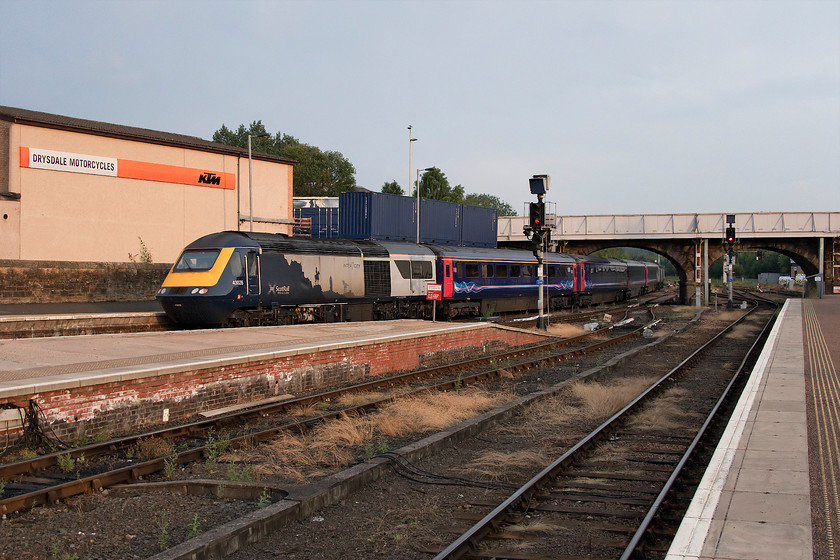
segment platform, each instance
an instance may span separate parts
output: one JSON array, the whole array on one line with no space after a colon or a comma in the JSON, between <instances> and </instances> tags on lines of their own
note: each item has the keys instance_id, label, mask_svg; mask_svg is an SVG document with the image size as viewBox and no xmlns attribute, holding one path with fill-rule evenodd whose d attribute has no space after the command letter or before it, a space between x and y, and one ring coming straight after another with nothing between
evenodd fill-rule
<instances>
[{"instance_id":1,"label":"platform","mask_svg":"<svg viewBox=\"0 0 840 560\"><path fill-rule=\"evenodd\" d=\"M836 367L840 359L840 296L828 296L821 300L788 300L782 311L667 555L668 560L735 559L838 559L840 539L840 390Z\"/></svg>"},{"instance_id":2,"label":"platform","mask_svg":"<svg viewBox=\"0 0 840 560\"><path fill-rule=\"evenodd\" d=\"M482 323L457 323L414 320L389 321L297 325L235 329L218 329L0 340L0 410L5 406L24 408L36 402L52 429L65 436L117 433L139 429L162 422L185 419L204 412L288 394L297 395L381 375L427 367L441 360L453 362L484 351L542 341L544 335ZM0 437L20 429L21 420L17 424L0 422ZM20 414L7 413L19 420Z\"/></svg>"}]
</instances>

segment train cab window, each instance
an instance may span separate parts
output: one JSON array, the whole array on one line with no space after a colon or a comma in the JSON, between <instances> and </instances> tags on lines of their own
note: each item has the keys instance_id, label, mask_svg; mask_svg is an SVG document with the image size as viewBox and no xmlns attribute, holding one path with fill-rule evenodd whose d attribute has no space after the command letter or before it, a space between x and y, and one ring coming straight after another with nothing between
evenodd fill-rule
<instances>
[{"instance_id":1,"label":"train cab window","mask_svg":"<svg viewBox=\"0 0 840 560\"><path fill-rule=\"evenodd\" d=\"M432 279L432 266L431 262L427 261L411 261L411 277L414 279Z\"/></svg>"},{"instance_id":2,"label":"train cab window","mask_svg":"<svg viewBox=\"0 0 840 560\"><path fill-rule=\"evenodd\" d=\"M211 269L215 263L220 252L217 248L210 250L190 250L184 251L180 258L172 270L181 272L192 271L206 271Z\"/></svg>"},{"instance_id":3,"label":"train cab window","mask_svg":"<svg viewBox=\"0 0 840 560\"><path fill-rule=\"evenodd\" d=\"M513 277L517 278L521 276L521 266L519 265L510 265L509 272L510 277L515 278Z\"/></svg>"},{"instance_id":4,"label":"train cab window","mask_svg":"<svg viewBox=\"0 0 840 560\"><path fill-rule=\"evenodd\" d=\"M249 277L256 277L258 273L257 254L255 251L249 251L247 254L247 269Z\"/></svg>"},{"instance_id":5,"label":"train cab window","mask_svg":"<svg viewBox=\"0 0 840 560\"><path fill-rule=\"evenodd\" d=\"M242 255L238 253L234 253L231 258L229 264L229 269L234 278L241 278L244 274L245 270L244 261Z\"/></svg>"},{"instance_id":6,"label":"train cab window","mask_svg":"<svg viewBox=\"0 0 840 560\"><path fill-rule=\"evenodd\" d=\"M465 266L465 276L468 278L479 278L479 268L478 264L468 263Z\"/></svg>"},{"instance_id":7,"label":"train cab window","mask_svg":"<svg viewBox=\"0 0 840 560\"><path fill-rule=\"evenodd\" d=\"M404 260L395 260L394 262L400 274L403 279L411 279L411 262Z\"/></svg>"},{"instance_id":8,"label":"train cab window","mask_svg":"<svg viewBox=\"0 0 840 560\"><path fill-rule=\"evenodd\" d=\"M508 265L506 264L497 264L495 268L495 273L496 277L508 277Z\"/></svg>"},{"instance_id":9,"label":"train cab window","mask_svg":"<svg viewBox=\"0 0 840 560\"><path fill-rule=\"evenodd\" d=\"M481 264L483 265L480 265L481 273L482 277L489 278L493 277L493 269L492 265L485 264Z\"/></svg>"}]
</instances>

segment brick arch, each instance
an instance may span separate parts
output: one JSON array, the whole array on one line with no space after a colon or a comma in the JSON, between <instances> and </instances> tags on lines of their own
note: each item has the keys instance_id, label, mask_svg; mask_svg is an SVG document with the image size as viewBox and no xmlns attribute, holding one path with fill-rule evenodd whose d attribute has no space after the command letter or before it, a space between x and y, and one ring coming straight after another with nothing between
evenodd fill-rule
<instances>
[{"instance_id":1,"label":"brick arch","mask_svg":"<svg viewBox=\"0 0 840 560\"><path fill-rule=\"evenodd\" d=\"M616 239L559 241L555 243L557 251L583 255L587 255L602 249L618 247L627 247L643 249L659 254L671 262L676 269L679 277L680 301L687 305L692 304L697 287L702 287L702 282L697 282L695 276L695 266L702 267L703 239ZM794 238L751 238L739 239L735 247L735 251L754 250L760 249L778 252L788 256L810 276L819 273L819 237L798 237ZM725 254L726 246L721 239L709 239L708 248L709 266ZM826 266L824 270L827 284L832 285L838 282L833 277L832 267ZM826 238L826 263L833 238ZM700 259L695 258L700 253ZM518 244L507 244L513 246Z\"/></svg>"}]
</instances>

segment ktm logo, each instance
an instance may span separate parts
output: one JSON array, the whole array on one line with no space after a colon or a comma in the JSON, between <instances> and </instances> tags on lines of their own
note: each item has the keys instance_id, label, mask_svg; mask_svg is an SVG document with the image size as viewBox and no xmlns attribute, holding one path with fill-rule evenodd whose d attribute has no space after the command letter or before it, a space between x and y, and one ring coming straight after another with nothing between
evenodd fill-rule
<instances>
[{"instance_id":1,"label":"ktm logo","mask_svg":"<svg viewBox=\"0 0 840 560\"><path fill-rule=\"evenodd\" d=\"M198 184L220 185L221 181L221 177L220 176L210 172L205 172L200 175L198 179Z\"/></svg>"}]
</instances>

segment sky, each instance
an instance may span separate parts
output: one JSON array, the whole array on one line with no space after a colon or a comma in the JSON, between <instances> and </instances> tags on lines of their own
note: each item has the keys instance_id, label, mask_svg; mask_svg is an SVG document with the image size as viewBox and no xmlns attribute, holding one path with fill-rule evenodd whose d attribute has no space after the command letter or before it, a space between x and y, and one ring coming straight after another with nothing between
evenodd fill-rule
<instances>
[{"instance_id":1,"label":"sky","mask_svg":"<svg viewBox=\"0 0 840 560\"><path fill-rule=\"evenodd\" d=\"M62 2L0 0L0 105L207 138L224 124L231 129L260 119L269 132L288 134L319 148L341 152L356 168L356 184L376 191L394 179L406 190L420 168L439 167L453 186L497 196L524 214L524 203L535 200L527 181L534 173L551 175L547 200L560 215L659 213L840 211L840 0L629 0L483 1L343 0L275 1L81 0Z\"/></svg>"}]
</instances>

